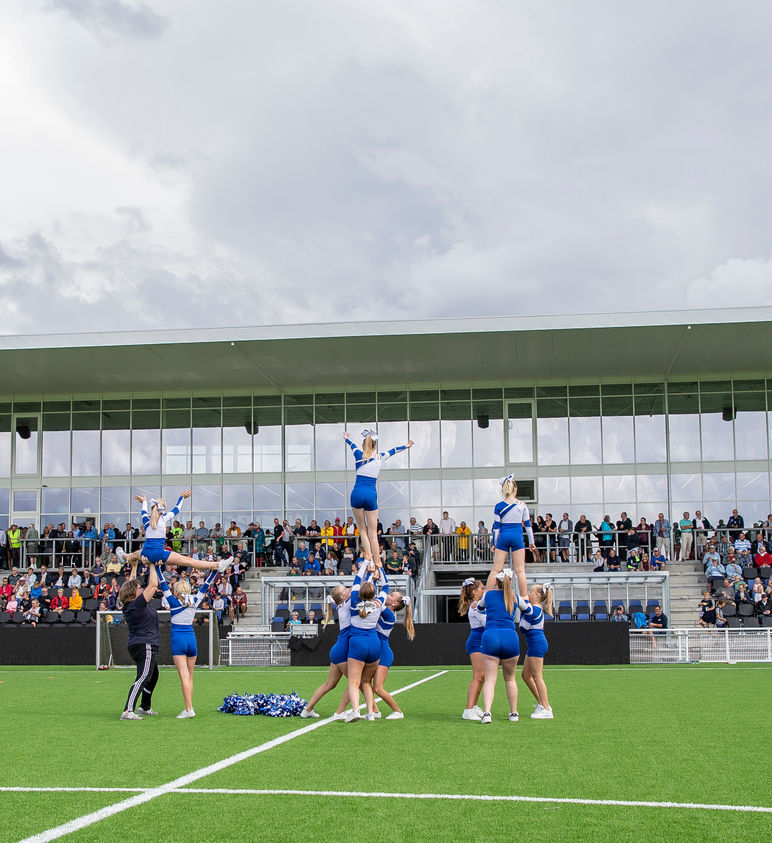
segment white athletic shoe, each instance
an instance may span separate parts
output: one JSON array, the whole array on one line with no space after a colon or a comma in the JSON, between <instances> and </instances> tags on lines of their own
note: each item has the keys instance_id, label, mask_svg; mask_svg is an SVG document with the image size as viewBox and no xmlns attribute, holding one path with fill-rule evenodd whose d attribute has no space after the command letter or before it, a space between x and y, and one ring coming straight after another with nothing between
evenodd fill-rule
<instances>
[{"instance_id":1,"label":"white athletic shoe","mask_svg":"<svg viewBox=\"0 0 772 843\"><path fill-rule=\"evenodd\" d=\"M480 721L483 724L489 724L492 722L492 718L490 713L484 712Z\"/></svg>"},{"instance_id":2,"label":"white athletic shoe","mask_svg":"<svg viewBox=\"0 0 772 843\"><path fill-rule=\"evenodd\" d=\"M229 556L221 561L218 566L218 570L222 575L227 568L233 564L234 560L233 556Z\"/></svg>"},{"instance_id":3,"label":"white athletic shoe","mask_svg":"<svg viewBox=\"0 0 772 843\"><path fill-rule=\"evenodd\" d=\"M344 720L346 716L345 712L341 713L335 712L332 716L333 721L334 720Z\"/></svg>"},{"instance_id":4,"label":"white athletic shoe","mask_svg":"<svg viewBox=\"0 0 772 843\"><path fill-rule=\"evenodd\" d=\"M319 718L320 716L318 713L311 709L304 708L300 713L300 718Z\"/></svg>"},{"instance_id":5,"label":"white athletic shoe","mask_svg":"<svg viewBox=\"0 0 772 843\"><path fill-rule=\"evenodd\" d=\"M373 713L375 719L380 719L382 718L382 714L380 710L376 708L376 709Z\"/></svg>"},{"instance_id":6,"label":"white athletic shoe","mask_svg":"<svg viewBox=\"0 0 772 843\"><path fill-rule=\"evenodd\" d=\"M508 716L508 720L511 722L518 722L519 720L519 714L516 712L510 712Z\"/></svg>"},{"instance_id":7,"label":"white athletic shoe","mask_svg":"<svg viewBox=\"0 0 772 843\"><path fill-rule=\"evenodd\" d=\"M177 714L177 719L186 719L193 718L196 716L195 712L192 708L190 711L184 709L178 716Z\"/></svg>"},{"instance_id":8,"label":"white athletic shoe","mask_svg":"<svg viewBox=\"0 0 772 843\"><path fill-rule=\"evenodd\" d=\"M350 723L358 721L360 719L360 715L359 711L354 711L352 710L346 714L344 723Z\"/></svg>"},{"instance_id":9,"label":"white athletic shoe","mask_svg":"<svg viewBox=\"0 0 772 843\"><path fill-rule=\"evenodd\" d=\"M481 711L479 715L474 708L471 709L465 709L462 715L462 719L467 720L476 721L480 720L483 714Z\"/></svg>"},{"instance_id":10,"label":"white athletic shoe","mask_svg":"<svg viewBox=\"0 0 772 843\"><path fill-rule=\"evenodd\" d=\"M388 720L397 720L404 719L404 713L400 711L398 712L393 712L384 719Z\"/></svg>"},{"instance_id":11,"label":"white athletic shoe","mask_svg":"<svg viewBox=\"0 0 772 843\"><path fill-rule=\"evenodd\" d=\"M554 719L553 710L542 707L540 704L535 711L531 715L531 719Z\"/></svg>"},{"instance_id":12,"label":"white athletic shoe","mask_svg":"<svg viewBox=\"0 0 772 843\"><path fill-rule=\"evenodd\" d=\"M120 720L143 720L143 717L139 716L139 715L132 711L124 711L120 716Z\"/></svg>"},{"instance_id":13,"label":"white athletic shoe","mask_svg":"<svg viewBox=\"0 0 772 843\"><path fill-rule=\"evenodd\" d=\"M122 565L124 564L124 551L122 547L117 547L115 551L118 562Z\"/></svg>"},{"instance_id":14,"label":"white athletic shoe","mask_svg":"<svg viewBox=\"0 0 772 843\"><path fill-rule=\"evenodd\" d=\"M472 711L474 712L481 718L484 712L483 711L479 706L480 705L477 705L473 706Z\"/></svg>"},{"instance_id":15,"label":"white athletic shoe","mask_svg":"<svg viewBox=\"0 0 772 843\"><path fill-rule=\"evenodd\" d=\"M369 713L369 712L365 714L364 718L368 721L375 721L376 717L374 713Z\"/></svg>"},{"instance_id":16,"label":"white athletic shoe","mask_svg":"<svg viewBox=\"0 0 772 843\"><path fill-rule=\"evenodd\" d=\"M140 706L137 710L137 714L145 716L158 716L158 712L150 708L146 710Z\"/></svg>"}]
</instances>

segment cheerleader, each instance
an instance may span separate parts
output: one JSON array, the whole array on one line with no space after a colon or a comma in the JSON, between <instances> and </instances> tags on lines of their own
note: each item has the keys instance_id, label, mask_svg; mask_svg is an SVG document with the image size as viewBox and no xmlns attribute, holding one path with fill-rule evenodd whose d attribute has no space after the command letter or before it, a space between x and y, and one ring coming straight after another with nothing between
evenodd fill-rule
<instances>
[{"instance_id":1,"label":"cheerleader","mask_svg":"<svg viewBox=\"0 0 772 843\"><path fill-rule=\"evenodd\" d=\"M404 623L409 640L414 640L415 630L412 615L412 607L409 597L398 592L386 593L384 600L384 606L377 623L376 629L380 644L380 657L373 681L375 694L379 696L388 704L392 711L385 719L390 720L404 719L404 714L392 697L384 688L384 683L395 658L388 640L396 622L395 612L405 609L405 619ZM388 591L388 583L386 576L385 569L382 569L384 580L384 593ZM381 713L376 710L375 717L379 718Z\"/></svg>"},{"instance_id":2,"label":"cheerleader","mask_svg":"<svg viewBox=\"0 0 772 843\"><path fill-rule=\"evenodd\" d=\"M185 707L176 719L188 719L196 716L192 705L193 691L193 674L197 656L197 644L193 628L193 623L196 611L204 600L209 589L218 573L218 567L212 569L196 595L191 594L189 581L176 581L172 592L161 570L160 565L154 565L159 585L169 605L171 620L171 648L172 658L179 675Z\"/></svg>"},{"instance_id":3,"label":"cheerleader","mask_svg":"<svg viewBox=\"0 0 772 843\"><path fill-rule=\"evenodd\" d=\"M377 434L375 430L366 429L362 431L363 442L361 450L349 437L348 431L344 433L344 439L351 449L355 458L356 478L350 497L351 508L359 529L365 559L372 560L378 556L379 548L377 529L378 524L377 479L384 461L398 453L412 447L414 440L381 453L376 450Z\"/></svg>"},{"instance_id":4,"label":"cheerleader","mask_svg":"<svg viewBox=\"0 0 772 843\"><path fill-rule=\"evenodd\" d=\"M529 511L526 504L516 499L517 485L512 474L502 480L502 491L503 499L494 508L493 540L494 554L494 568L503 569L512 553L513 567L517 577L518 594L525 596L527 592L527 583L525 573L525 550L523 532L524 527L528 538L531 552L535 553L536 549Z\"/></svg>"},{"instance_id":5,"label":"cheerleader","mask_svg":"<svg viewBox=\"0 0 772 843\"><path fill-rule=\"evenodd\" d=\"M463 582L457 610L461 616L467 615L470 626L470 632L465 648L473 668L473 677L469 684L467 694L467 705L462 715L462 719L480 721L484 711L477 705L483 685L484 679L484 663L481 644L486 621L486 615L485 610L479 607L479 602L484 592L485 586L480 580L470 577Z\"/></svg>"},{"instance_id":6,"label":"cheerleader","mask_svg":"<svg viewBox=\"0 0 772 843\"><path fill-rule=\"evenodd\" d=\"M319 714L314 709L315 705L328 693L336 687L342 677L347 675L348 644L350 628L351 607L350 598L352 589L338 584L327 597L327 607L324 626L332 622L332 606L336 605L339 627L338 637L329 654L330 666L326 681L317 688L306 706L300 713L301 718L318 718ZM343 708L349 697L345 693L341 704ZM340 713L340 706L334 717L338 717ZM359 575L357 572L356 583Z\"/></svg>"},{"instance_id":7,"label":"cheerleader","mask_svg":"<svg viewBox=\"0 0 772 843\"><path fill-rule=\"evenodd\" d=\"M145 533L145 540L142 548L130 554L125 554L121 548L116 548L116 554L120 563L128 562L132 565L143 556L153 564L162 562L168 565L193 567L204 570L212 568L213 563L198 561L165 548L166 531L169 523L173 521L179 513L183 501L192 495L192 490L185 490L181 494L176 504L170 512L166 512L163 499L151 499L149 512L146 495L135 496L135 500L142 504L142 523ZM234 561L231 555L220 563L219 567L222 572Z\"/></svg>"},{"instance_id":8,"label":"cheerleader","mask_svg":"<svg viewBox=\"0 0 772 843\"><path fill-rule=\"evenodd\" d=\"M544 631L545 614L552 614L552 590L548 582L543 585L535 585L529 590L527 602L521 601L520 627L526 638L527 650L522 669L522 678L538 702L530 718L537 719L553 719L553 713L549 703L546 685L543 678L543 667L544 657L549 649Z\"/></svg>"},{"instance_id":9,"label":"cheerleader","mask_svg":"<svg viewBox=\"0 0 772 843\"><path fill-rule=\"evenodd\" d=\"M518 694L515 671L519 656L519 641L514 622L514 612L517 602L512 587L512 579L514 575L511 569L497 570L495 565L487 579L486 590L478 604L478 608L486 608L486 622L481 641L484 671L482 724L491 724L491 710L494 696L499 664L501 666L510 708L508 719L512 722L518 722L517 701Z\"/></svg>"},{"instance_id":10,"label":"cheerleader","mask_svg":"<svg viewBox=\"0 0 772 843\"><path fill-rule=\"evenodd\" d=\"M373 564L365 560L359 568L359 578L361 585L355 581L353 585L350 599L352 608L348 655L348 689L351 710L345 719L346 724L359 719L359 694L361 685L367 708L366 720L374 720L376 711L372 682L380 657L380 641L377 634L376 627L382 611L388 587L387 583L377 597L374 583L369 580L362 582L368 569L375 571Z\"/></svg>"}]
</instances>

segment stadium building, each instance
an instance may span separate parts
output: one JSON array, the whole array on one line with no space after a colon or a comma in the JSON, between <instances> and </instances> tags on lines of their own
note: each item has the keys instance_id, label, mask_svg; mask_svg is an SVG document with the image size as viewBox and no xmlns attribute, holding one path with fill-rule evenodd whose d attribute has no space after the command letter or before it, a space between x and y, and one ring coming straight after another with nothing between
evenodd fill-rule
<instances>
[{"instance_id":1,"label":"stadium building","mask_svg":"<svg viewBox=\"0 0 772 843\"><path fill-rule=\"evenodd\" d=\"M0 393L0 524L47 524L86 518L123 524L131 518L133 493L161 488L168 498L190 485L193 521L273 524L273 516L319 520L346 515L354 465L341 436L346 428L357 438L362 427L376 425L384 446L416 440L413 450L388 462L380 480L381 521L438 518L445 508L457 522L490 524L498 477L514 472L523 496L541 513L585 515L594 523L625 510L634 518L701 509L714 524L737 507L748 525L770 513L770 453L772 394L772 308L621 314L482 318L79 335L4 336Z\"/></svg>"}]
</instances>

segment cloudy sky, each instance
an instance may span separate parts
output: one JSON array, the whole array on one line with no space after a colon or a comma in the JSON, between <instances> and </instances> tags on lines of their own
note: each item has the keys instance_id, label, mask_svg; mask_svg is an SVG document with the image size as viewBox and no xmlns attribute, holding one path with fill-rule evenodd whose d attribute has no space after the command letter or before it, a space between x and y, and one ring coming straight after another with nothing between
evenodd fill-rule
<instances>
[{"instance_id":1,"label":"cloudy sky","mask_svg":"<svg viewBox=\"0 0 772 843\"><path fill-rule=\"evenodd\" d=\"M690 0L526 2L522 0L216 0L4 0L0 7L0 173L0 287L4 316L0 333L38 333L140 328L217 326L452 316L648 310L772 304L772 3Z\"/></svg>"}]
</instances>

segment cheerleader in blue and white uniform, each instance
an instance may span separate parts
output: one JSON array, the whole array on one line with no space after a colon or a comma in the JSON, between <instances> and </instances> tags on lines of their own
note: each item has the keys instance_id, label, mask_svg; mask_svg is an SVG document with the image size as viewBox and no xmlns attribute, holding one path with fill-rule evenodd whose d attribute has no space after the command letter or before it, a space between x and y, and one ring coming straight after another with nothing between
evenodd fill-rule
<instances>
[{"instance_id":1,"label":"cheerleader in blue and white uniform","mask_svg":"<svg viewBox=\"0 0 772 843\"><path fill-rule=\"evenodd\" d=\"M502 491L503 499L494 508L493 540L494 554L494 568L502 570L507 563L511 551L513 567L517 578L518 594L524 597L527 592L527 583L525 573L525 556L524 529L527 536L531 553L536 551L529 510L526 504L516 499L517 485L512 474L502 480Z\"/></svg>"},{"instance_id":2,"label":"cheerleader in blue and white uniform","mask_svg":"<svg viewBox=\"0 0 772 843\"><path fill-rule=\"evenodd\" d=\"M534 585L528 593L528 601L522 606L519 625L525 636L527 644L527 650L522 669L522 678L529 688L537 701L535 709L531 715L532 719L553 719L553 713L549 703L546 685L543 678L543 669L544 657L549 649L544 630L545 614L552 615L552 589L549 583Z\"/></svg>"},{"instance_id":3,"label":"cheerleader in blue and white uniform","mask_svg":"<svg viewBox=\"0 0 772 843\"><path fill-rule=\"evenodd\" d=\"M473 677L468 686L466 707L462 715L462 719L479 721L483 715L483 711L478 704L479 697L482 690L484 679L484 660L482 654L482 638L486 621L486 613L484 608L480 608L479 602L483 595L486 586L479 580L471 577L464 580L461 590L458 606L458 611L461 616L467 615L470 626L470 632L465 648L473 668Z\"/></svg>"},{"instance_id":4,"label":"cheerleader in blue and white uniform","mask_svg":"<svg viewBox=\"0 0 772 843\"><path fill-rule=\"evenodd\" d=\"M193 628L193 623L196 611L204 600L209 589L218 574L218 568L212 569L197 593L193 596L190 591L190 585L186 580L175 583L173 592L169 587L160 566L156 563L155 568L158 577L159 587L162 591L169 606L171 618L171 647L172 657L179 674L185 707L176 719L184 719L196 717L192 702L193 694L193 675L197 654L197 644Z\"/></svg>"},{"instance_id":5,"label":"cheerleader in blue and white uniform","mask_svg":"<svg viewBox=\"0 0 772 843\"><path fill-rule=\"evenodd\" d=\"M405 619L404 624L409 640L414 640L415 632L412 614L412 605L408 596L398 592L388 593L388 582L385 569L380 568L384 583L382 594L384 594L384 606L377 623L376 629L380 644L380 656L373 680L374 693L386 702L393 711L385 718L389 720L404 719L404 714L395 701L392 695L385 690L384 684L394 660L394 655L390 645L389 638L396 622L395 612L405 609ZM376 719L380 716L380 712L375 712Z\"/></svg>"},{"instance_id":6,"label":"cheerleader in blue and white uniform","mask_svg":"<svg viewBox=\"0 0 772 843\"><path fill-rule=\"evenodd\" d=\"M378 452L376 446L378 436L375 430L366 429L362 431L363 443L361 449L349 438L348 432L344 432L344 438L354 454L356 473L356 480L350 496L350 505L359 529L365 558L371 560L377 557L379 545L377 533L378 515L377 488L377 479L384 462L397 453L410 448L414 443L410 439L406 445L401 445L384 452Z\"/></svg>"},{"instance_id":7,"label":"cheerleader in blue and white uniform","mask_svg":"<svg viewBox=\"0 0 772 843\"><path fill-rule=\"evenodd\" d=\"M519 642L514 620L514 613L520 599L513 591L512 586L513 570L498 570L494 567L488 577L485 593L477 606L486 610L486 623L481 642L484 668L483 701L484 712L481 718L481 724L491 724L491 710L494 698L499 665L501 666L510 708L508 719L512 722L518 722L517 702L518 694L515 671L519 656Z\"/></svg>"},{"instance_id":8,"label":"cheerleader in blue and white uniform","mask_svg":"<svg viewBox=\"0 0 772 843\"><path fill-rule=\"evenodd\" d=\"M376 710L372 682L380 657L381 646L376 629L388 590L388 584L376 597L376 589L373 581L365 579L368 569L374 572L376 564L365 560L360 567L358 575L360 582L354 582L351 594L351 621L348 646L348 689L351 710L344 721L348 723L359 719L359 694L361 685L367 707L367 720L374 720Z\"/></svg>"}]
</instances>

